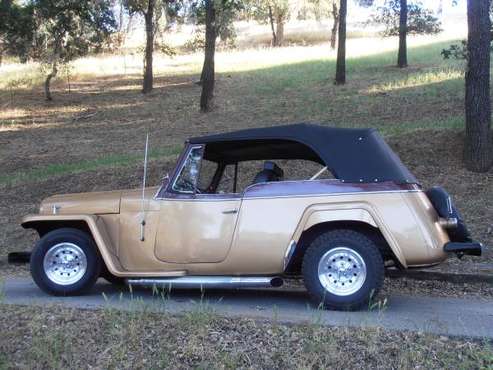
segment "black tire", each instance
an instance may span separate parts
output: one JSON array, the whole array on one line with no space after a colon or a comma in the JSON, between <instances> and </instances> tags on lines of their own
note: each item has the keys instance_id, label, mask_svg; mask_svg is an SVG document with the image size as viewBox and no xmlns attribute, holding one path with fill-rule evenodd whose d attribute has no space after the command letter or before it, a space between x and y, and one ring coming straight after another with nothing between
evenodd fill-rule
<instances>
[{"instance_id":1,"label":"black tire","mask_svg":"<svg viewBox=\"0 0 493 370\"><path fill-rule=\"evenodd\" d=\"M37 242L31 255L30 266L33 279L40 289L49 294L66 296L71 295L80 295L90 290L94 285L100 275L101 267L101 259L96 246L91 236L81 230L70 228L60 228L52 231L46 234ZM79 279L72 283L66 285L57 283L48 277L44 267L44 260L46 255L50 249L60 243L68 243L75 244L84 253L86 260L86 268Z\"/></svg>"},{"instance_id":2,"label":"black tire","mask_svg":"<svg viewBox=\"0 0 493 370\"><path fill-rule=\"evenodd\" d=\"M375 297L378 293L383 283L384 275L384 264L382 256L378 248L372 240L364 234L353 230L343 229L339 229L326 232L317 237L307 249L303 259L302 270L305 285L311 298L315 304L324 308L338 310L355 310L367 305L371 297ZM350 295L339 295L332 293L323 286L318 273L319 263L324 256L330 251L339 247L344 247L357 253L362 259L366 267L366 277L360 288Z\"/></svg>"}]
</instances>

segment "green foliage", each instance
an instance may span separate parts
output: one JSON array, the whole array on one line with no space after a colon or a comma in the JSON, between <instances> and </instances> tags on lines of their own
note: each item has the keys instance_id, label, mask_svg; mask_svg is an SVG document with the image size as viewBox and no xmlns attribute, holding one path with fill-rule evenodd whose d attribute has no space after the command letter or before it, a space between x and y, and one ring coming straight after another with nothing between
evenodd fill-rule
<instances>
[{"instance_id":1,"label":"green foliage","mask_svg":"<svg viewBox=\"0 0 493 370\"><path fill-rule=\"evenodd\" d=\"M459 60L467 60L467 40L461 40L460 43L451 44L448 48L442 49L441 54L444 59L451 59L451 58ZM491 2L490 7L490 19L492 23L491 35L492 43L490 46L490 51L493 52L493 2Z\"/></svg>"},{"instance_id":2,"label":"green foliage","mask_svg":"<svg viewBox=\"0 0 493 370\"><path fill-rule=\"evenodd\" d=\"M154 48L166 55L171 56L176 56L176 50L163 40L165 32L172 24L182 22L183 18L181 12L184 2L180 0L154 0L154 16L152 21L154 44ZM122 4L127 10L130 15L139 14L144 16L148 13L149 0L123 0ZM156 35L160 35L159 41L156 41Z\"/></svg>"},{"instance_id":3,"label":"green foliage","mask_svg":"<svg viewBox=\"0 0 493 370\"><path fill-rule=\"evenodd\" d=\"M308 0L301 3L296 16L298 19L303 20L313 18L319 21L325 18L332 18L333 14L332 13L334 3L338 8L339 0Z\"/></svg>"},{"instance_id":4,"label":"green foliage","mask_svg":"<svg viewBox=\"0 0 493 370\"><path fill-rule=\"evenodd\" d=\"M288 0L250 0L248 3L248 8L251 15L254 19L260 23L264 23L265 24L269 22L270 11L272 15L275 20L281 20L285 21L289 18L290 14L290 8Z\"/></svg>"},{"instance_id":5,"label":"green foliage","mask_svg":"<svg viewBox=\"0 0 493 370\"><path fill-rule=\"evenodd\" d=\"M462 40L459 44L452 44L447 48L446 49L442 49L441 54L443 57L443 59L450 59L452 58L460 60L465 60L467 57L467 42L466 40Z\"/></svg>"},{"instance_id":6,"label":"green foliage","mask_svg":"<svg viewBox=\"0 0 493 370\"><path fill-rule=\"evenodd\" d=\"M156 45L156 49L163 54L169 56L169 57L173 57L176 56L177 52L176 48L175 48L170 45L166 43L163 42Z\"/></svg>"},{"instance_id":7,"label":"green foliage","mask_svg":"<svg viewBox=\"0 0 493 370\"><path fill-rule=\"evenodd\" d=\"M9 0L0 0L0 53L7 53L13 55L19 56L22 62L27 61L29 53L30 46L32 42L35 27L33 10L34 11L32 4L27 4L23 6Z\"/></svg>"},{"instance_id":8,"label":"green foliage","mask_svg":"<svg viewBox=\"0 0 493 370\"><path fill-rule=\"evenodd\" d=\"M237 19L238 13L244 10L244 1L238 0L215 0L214 4L216 24L216 34L223 43L228 43L233 47L237 36L233 22ZM189 18L191 19L200 25L205 25L205 1L201 0L194 0L189 10ZM200 46L198 42L196 46Z\"/></svg>"},{"instance_id":9,"label":"green foliage","mask_svg":"<svg viewBox=\"0 0 493 370\"><path fill-rule=\"evenodd\" d=\"M441 32L441 22L433 14L430 10L425 8L421 2L416 2L408 4L408 11L407 34L436 34ZM381 24L385 26L385 28L382 32L382 36L395 36L399 35L400 1L398 0L385 0L384 6L377 7L377 12L370 18L370 23L375 24Z\"/></svg>"},{"instance_id":10,"label":"green foliage","mask_svg":"<svg viewBox=\"0 0 493 370\"><path fill-rule=\"evenodd\" d=\"M187 51L195 52L206 49L205 48L205 33L202 31L196 31L190 39L185 42L184 47Z\"/></svg>"},{"instance_id":11,"label":"green foliage","mask_svg":"<svg viewBox=\"0 0 493 370\"><path fill-rule=\"evenodd\" d=\"M31 59L49 63L60 62L64 63L93 51L97 52L102 48L109 35L114 31L115 25L110 0L89 1L67 0L33 0L23 3L16 3L6 0L2 0L0 8L0 15L2 19L0 33L5 49L12 54L18 56L24 61Z\"/></svg>"},{"instance_id":12,"label":"green foliage","mask_svg":"<svg viewBox=\"0 0 493 370\"><path fill-rule=\"evenodd\" d=\"M111 9L111 4L109 0L93 1L63 0L34 0L30 3L34 10L36 29L34 35L34 41L30 56L41 61L53 63L57 60L64 63L89 53L100 51L110 34L115 31L116 24Z\"/></svg>"}]
</instances>

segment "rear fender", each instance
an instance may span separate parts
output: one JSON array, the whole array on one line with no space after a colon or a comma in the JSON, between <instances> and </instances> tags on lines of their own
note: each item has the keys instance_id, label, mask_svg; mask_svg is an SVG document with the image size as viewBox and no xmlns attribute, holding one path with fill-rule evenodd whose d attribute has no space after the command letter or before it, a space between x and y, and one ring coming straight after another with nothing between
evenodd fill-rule
<instances>
[{"instance_id":1,"label":"rear fender","mask_svg":"<svg viewBox=\"0 0 493 370\"><path fill-rule=\"evenodd\" d=\"M303 232L318 224L334 222L356 222L363 223L375 228L379 229L396 258L403 267L407 267L405 258L397 243L383 221L375 210L367 203L343 203L341 204L336 204L318 205L310 207L305 211L292 238L294 242L298 242ZM287 254L294 255L294 250L285 252Z\"/></svg>"}]
</instances>

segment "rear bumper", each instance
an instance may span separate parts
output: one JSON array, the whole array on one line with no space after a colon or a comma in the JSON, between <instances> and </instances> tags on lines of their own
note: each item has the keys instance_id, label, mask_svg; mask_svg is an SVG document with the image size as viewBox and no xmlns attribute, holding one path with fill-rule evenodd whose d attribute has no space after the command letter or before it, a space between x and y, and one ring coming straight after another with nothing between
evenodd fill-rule
<instances>
[{"instance_id":1,"label":"rear bumper","mask_svg":"<svg viewBox=\"0 0 493 370\"><path fill-rule=\"evenodd\" d=\"M449 242L444 245L444 251L449 253L453 252L459 255L466 255L481 256L484 248L482 244L478 242L473 241L469 242Z\"/></svg>"}]
</instances>

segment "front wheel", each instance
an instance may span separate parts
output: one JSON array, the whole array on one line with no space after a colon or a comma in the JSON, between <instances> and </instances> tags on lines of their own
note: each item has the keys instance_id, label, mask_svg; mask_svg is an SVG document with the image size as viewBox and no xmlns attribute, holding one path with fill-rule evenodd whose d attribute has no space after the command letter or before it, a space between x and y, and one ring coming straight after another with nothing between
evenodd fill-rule
<instances>
[{"instance_id":1,"label":"front wheel","mask_svg":"<svg viewBox=\"0 0 493 370\"><path fill-rule=\"evenodd\" d=\"M52 295L78 295L84 293L90 289L95 283L100 274L101 266L101 260L96 247L90 235L78 229L64 228L51 231L43 236L36 245L31 256L30 266L33 279L40 289Z\"/></svg>"},{"instance_id":2,"label":"front wheel","mask_svg":"<svg viewBox=\"0 0 493 370\"><path fill-rule=\"evenodd\" d=\"M380 251L373 241L364 234L351 230L334 230L324 233L316 238L308 248L303 259L302 271L306 288L315 304L321 305L325 308L340 310L354 310L360 308L369 302L370 297L376 295L383 284L384 272L384 264Z\"/></svg>"}]
</instances>

